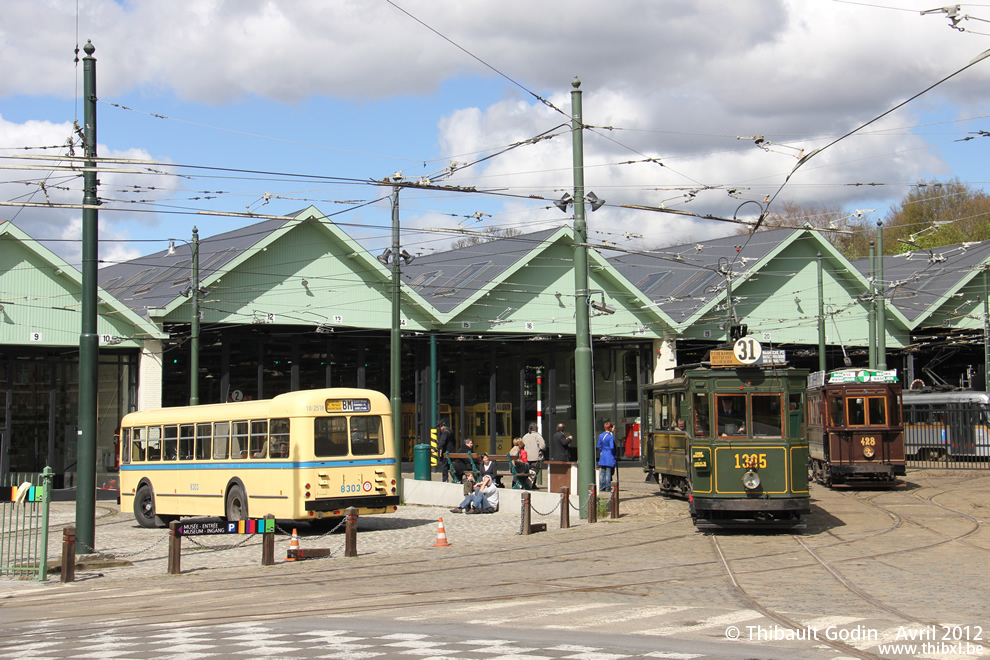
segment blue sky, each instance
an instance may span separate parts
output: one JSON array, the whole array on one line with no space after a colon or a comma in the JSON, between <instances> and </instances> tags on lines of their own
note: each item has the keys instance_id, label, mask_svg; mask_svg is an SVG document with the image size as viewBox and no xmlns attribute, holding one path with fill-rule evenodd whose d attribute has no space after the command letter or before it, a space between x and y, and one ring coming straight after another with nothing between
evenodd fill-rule
<instances>
[{"instance_id":1,"label":"blue sky","mask_svg":"<svg viewBox=\"0 0 990 660\"><path fill-rule=\"evenodd\" d=\"M250 218L209 216L197 212L286 214L313 204L336 220L373 252L392 240L389 201L353 208L388 195L389 189L356 183L401 173L408 178L436 174L451 164L491 157L443 179L444 184L497 190L510 196L404 191L401 197L403 244L412 252L446 248L466 230L495 227L534 231L571 221L550 203L571 187L570 80L582 78L585 123L598 127L585 132L586 186L609 204L588 217L592 241L633 249L689 242L735 232L733 225L621 207L642 204L730 218L742 202L774 195L802 154L824 145L960 68L990 46L990 5L962 5L957 31L944 14L920 14L935 5L914 0L866 4L831 0L626 0L605 5L587 0L547 0L537 4L511 0L355 0L286 2L199 0L171 4L144 0L8 0L0 40L6 70L0 89L0 198L8 202L81 202L81 179L70 172L16 169L27 162L8 157L66 152L25 148L65 144L75 117L82 121L82 68L73 64L73 49L91 39L97 50L99 156L145 160L147 164L114 166L101 175L101 258L114 262L164 248L168 238L188 238L196 225L204 237L253 222ZM801 167L777 198L809 205L873 210L877 220L920 179L957 177L975 188L986 188L986 139L957 140L987 129L990 60L985 60L864 131L825 150ZM10 220L73 262L79 259L79 210L1 206L0 220ZM271 177L216 171L211 167L272 172ZM740 137L758 135L771 142L765 150ZM503 150L547 132L553 138Z\"/></svg>"}]
</instances>

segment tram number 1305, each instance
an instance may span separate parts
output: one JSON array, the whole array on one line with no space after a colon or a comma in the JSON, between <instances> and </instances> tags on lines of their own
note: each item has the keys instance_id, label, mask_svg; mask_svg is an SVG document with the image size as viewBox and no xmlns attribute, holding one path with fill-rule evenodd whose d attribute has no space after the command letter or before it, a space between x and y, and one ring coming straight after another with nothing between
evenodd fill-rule
<instances>
[{"instance_id":1,"label":"tram number 1305","mask_svg":"<svg viewBox=\"0 0 990 660\"><path fill-rule=\"evenodd\" d=\"M754 468L765 469L767 466L767 454L737 454L734 454L735 460L735 468L740 469L745 469Z\"/></svg>"}]
</instances>

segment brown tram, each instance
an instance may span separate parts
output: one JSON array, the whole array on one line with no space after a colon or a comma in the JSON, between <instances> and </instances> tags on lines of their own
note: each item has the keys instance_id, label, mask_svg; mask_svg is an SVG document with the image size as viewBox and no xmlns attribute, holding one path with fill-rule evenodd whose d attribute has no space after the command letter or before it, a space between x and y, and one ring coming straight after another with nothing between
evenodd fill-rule
<instances>
[{"instance_id":1,"label":"brown tram","mask_svg":"<svg viewBox=\"0 0 990 660\"><path fill-rule=\"evenodd\" d=\"M842 484L891 484L905 474L904 433L902 419L902 389L895 370L883 371L844 369L827 373L817 372L809 375L806 401L807 436L809 448L809 471L811 479L827 486Z\"/></svg>"}]
</instances>

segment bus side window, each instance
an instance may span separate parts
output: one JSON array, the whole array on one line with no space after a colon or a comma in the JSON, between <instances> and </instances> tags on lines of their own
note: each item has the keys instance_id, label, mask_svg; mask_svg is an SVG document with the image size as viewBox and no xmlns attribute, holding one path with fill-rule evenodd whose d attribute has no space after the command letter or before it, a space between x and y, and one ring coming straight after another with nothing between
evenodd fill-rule
<instances>
[{"instance_id":1,"label":"bus side window","mask_svg":"<svg viewBox=\"0 0 990 660\"><path fill-rule=\"evenodd\" d=\"M163 460L176 460L178 456L178 427L174 425L163 426L164 435L163 452L164 450Z\"/></svg>"},{"instance_id":2,"label":"bus side window","mask_svg":"<svg viewBox=\"0 0 990 660\"><path fill-rule=\"evenodd\" d=\"M147 452L146 457L148 461L160 461L162 448L161 435L161 426L147 427Z\"/></svg>"},{"instance_id":3,"label":"bus side window","mask_svg":"<svg viewBox=\"0 0 990 660\"><path fill-rule=\"evenodd\" d=\"M214 439L213 446L213 459L225 459L229 456L228 451L230 422L215 422L213 432Z\"/></svg>"},{"instance_id":4,"label":"bus side window","mask_svg":"<svg viewBox=\"0 0 990 660\"><path fill-rule=\"evenodd\" d=\"M248 445L248 421L234 421L232 426L233 432L231 438L231 458L237 459L247 457Z\"/></svg>"},{"instance_id":5,"label":"bus side window","mask_svg":"<svg viewBox=\"0 0 990 660\"><path fill-rule=\"evenodd\" d=\"M179 428L179 460L192 460L194 456L194 448L195 428L193 424L182 424Z\"/></svg>"},{"instance_id":6,"label":"bus side window","mask_svg":"<svg viewBox=\"0 0 990 660\"><path fill-rule=\"evenodd\" d=\"M384 455L384 440L381 430L382 426L380 416L369 416L365 417L351 417L351 451L353 455Z\"/></svg>"},{"instance_id":7,"label":"bus side window","mask_svg":"<svg viewBox=\"0 0 990 660\"><path fill-rule=\"evenodd\" d=\"M290 425L289 419L285 418L279 418L270 420L269 458L289 458L289 453Z\"/></svg>"},{"instance_id":8,"label":"bus side window","mask_svg":"<svg viewBox=\"0 0 990 660\"><path fill-rule=\"evenodd\" d=\"M129 428L122 429L121 444L121 450L122 454L120 464L130 464L131 448L131 429Z\"/></svg>"},{"instance_id":9,"label":"bus side window","mask_svg":"<svg viewBox=\"0 0 990 660\"><path fill-rule=\"evenodd\" d=\"M314 419L314 455L318 457L333 457L346 456L348 451L347 422L346 417L334 417L318 418Z\"/></svg>"},{"instance_id":10,"label":"bus side window","mask_svg":"<svg viewBox=\"0 0 990 660\"><path fill-rule=\"evenodd\" d=\"M132 460L136 462L143 462L145 459L145 427L135 427L132 432Z\"/></svg>"},{"instance_id":11,"label":"bus side window","mask_svg":"<svg viewBox=\"0 0 990 660\"><path fill-rule=\"evenodd\" d=\"M212 447L211 423L208 422L204 423L198 423L196 426L196 444L195 455L197 460L207 460L211 459Z\"/></svg>"},{"instance_id":12,"label":"bus side window","mask_svg":"<svg viewBox=\"0 0 990 660\"><path fill-rule=\"evenodd\" d=\"M251 420L250 450L249 451L252 458L267 458L268 420Z\"/></svg>"}]
</instances>

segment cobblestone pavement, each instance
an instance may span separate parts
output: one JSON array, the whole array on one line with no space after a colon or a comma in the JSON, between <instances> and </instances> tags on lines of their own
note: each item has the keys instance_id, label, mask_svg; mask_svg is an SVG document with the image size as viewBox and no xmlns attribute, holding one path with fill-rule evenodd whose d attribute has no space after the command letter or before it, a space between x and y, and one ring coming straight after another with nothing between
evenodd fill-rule
<instances>
[{"instance_id":1,"label":"cobblestone pavement","mask_svg":"<svg viewBox=\"0 0 990 660\"><path fill-rule=\"evenodd\" d=\"M518 510L480 516L456 515L440 507L403 507L395 514L361 518L357 557L285 563L288 537L279 536L275 566L261 567L260 536L235 549L195 549L183 540L182 576L166 576L165 543L149 548L165 531L138 528L130 514L101 503L96 538L101 550L136 554L130 566L81 569L73 585L0 582L0 658L17 657L384 657L615 658L985 658L990 647L990 609L985 594L990 536L985 525L990 505L990 473L915 469L903 488L887 491L841 491L812 487L813 512L803 533L725 533L712 536L694 530L684 501L661 499L635 468L622 469L622 518L590 525L572 514L572 529L558 530L556 513L546 518L548 532L520 537ZM342 538L299 529L303 547L335 547ZM54 529L74 519L70 507L59 505L51 523ZM433 548L441 515L451 547ZM206 539L213 547L230 543L225 537Z\"/></svg>"}]
</instances>

